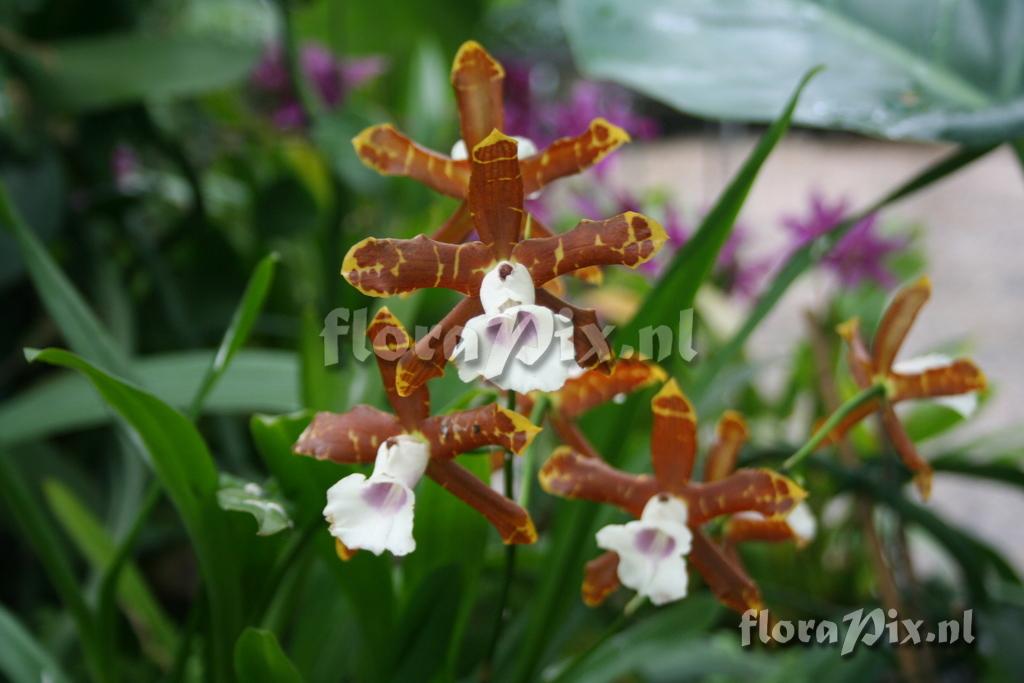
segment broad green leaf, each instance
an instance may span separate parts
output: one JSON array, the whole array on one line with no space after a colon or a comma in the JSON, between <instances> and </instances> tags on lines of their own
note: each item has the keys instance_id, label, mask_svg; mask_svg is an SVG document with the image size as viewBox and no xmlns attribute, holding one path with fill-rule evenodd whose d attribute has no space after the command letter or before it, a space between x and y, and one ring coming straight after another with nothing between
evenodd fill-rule
<instances>
[{"instance_id":1,"label":"broad green leaf","mask_svg":"<svg viewBox=\"0 0 1024 683\"><path fill-rule=\"evenodd\" d=\"M59 665L53 658L34 638L17 619L15 615L0 604L0 641L4 644L0 649L0 671L13 683L39 683L44 680L53 683L70 683L71 679L62 671Z\"/></svg>"},{"instance_id":2,"label":"broad green leaf","mask_svg":"<svg viewBox=\"0 0 1024 683\"><path fill-rule=\"evenodd\" d=\"M929 0L769 0L649 0L638 6L613 0L562 0L563 15L575 57L588 76L616 81L681 110L707 118L770 121L785 100L789 84L812 66L823 63L828 71L809 87L793 118L799 124L856 131L889 138L941 139L970 144L998 143L1024 134L1024 76L1021 69L1020 35L1024 34L1024 12L1017 0L962 0L954 3Z\"/></svg>"},{"instance_id":3,"label":"broad green leaf","mask_svg":"<svg viewBox=\"0 0 1024 683\"><path fill-rule=\"evenodd\" d=\"M110 410L94 399L94 393L82 377L70 373L49 377L5 402L0 408L0 444L12 444L86 428L106 423L112 419ZM293 353L273 350L241 350L203 404L206 414L246 414L256 410L289 411L299 408L298 385L298 363ZM130 370L145 386L154 388L154 394L165 403L183 409L189 405L213 355L212 351L187 351L137 359Z\"/></svg>"},{"instance_id":4,"label":"broad green leaf","mask_svg":"<svg viewBox=\"0 0 1024 683\"><path fill-rule=\"evenodd\" d=\"M788 289L802 274L827 255L843 236L866 216L910 195L955 172L991 151L994 147L979 147L959 150L934 163L863 210L843 221L828 231L794 252L786 261L758 298L741 327L727 343L701 364L692 393L700 397L712 383L718 372L727 364L737 358L753 332L780 300Z\"/></svg>"},{"instance_id":5,"label":"broad green leaf","mask_svg":"<svg viewBox=\"0 0 1024 683\"><path fill-rule=\"evenodd\" d=\"M148 462L181 516L194 548L209 597L213 636L211 647L213 665L212 678L224 679L229 665L229 650L241 625L241 613L244 603L236 556L240 548L232 552L224 551L241 543L240 539L231 538L226 515L217 504L218 475L212 458L196 428L186 417L151 394L106 374L80 357L60 349L25 352L30 361L43 362L75 370L86 377L105 401L137 435L149 456Z\"/></svg>"},{"instance_id":6,"label":"broad green leaf","mask_svg":"<svg viewBox=\"0 0 1024 683\"><path fill-rule=\"evenodd\" d=\"M273 480L262 485L223 473L220 477L220 488L216 494L221 509L251 514L257 522L257 535L268 536L293 526L292 520L279 493L277 485Z\"/></svg>"},{"instance_id":7,"label":"broad green leaf","mask_svg":"<svg viewBox=\"0 0 1024 683\"><path fill-rule=\"evenodd\" d=\"M246 341L259 314L273 281L274 270L279 258L276 253L271 253L258 263L250 279L240 302L225 333L220 346L203 378L190 407L189 414L193 416L198 415L209 392L224 373L234 356Z\"/></svg>"},{"instance_id":8,"label":"broad green leaf","mask_svg":"<svg viewBox=\"0 0 1024 683\"><path fill-rule=\"evenodd\" d=\"M729 236L744 202L763 164L778 142L788 130L791 118L804 89L817 72L813 70L804 74L779 116L763 136L744 164L703 220L697 232L675 256L656 286L652 289L634 317L617 335L618 344L629 344L636 350L636 340L640 330L664 324L671 324L677 319L679 312L692 307L698 289L711 272L719 253Z\"/></svg>"},{"instance_id":9,"label":"broad green leaf","mask_svg":"<svg viewBox=\"0 0 1024 683\"><path fill-rule=\"evenodd\" d=\"M17 528L27 543L34 551L56 592L75 623L87 667L94 681L111 680L109 653L105 652L97 633L95 616L89 608L65 551L65 544L41 505L40 497L30 489L16 468L12 454L8 452L0 452L0 499L11 514Z\"/></svg>"},{"instance_id":10,"label":"broad green leaf","mask_svg":"<svg viewBox=\"0 0 1024 683\"><path fill-rule=\"evenodd\" d=\"M397 683L414 680L429 681L442 669L454 635L456 622L460 611L460 601L463 597L464 566L457 562L450 565L439 567L421 581L402 612L396 637L396 653L401 655L395 662L392 680Z\"/></svg>"},{"instance_id":11,"label":"broad green leaf","mask_svg":"<svg viewBox=\"0 0 1024 683\"><path fill-rule=\"evenodd\" d=\"M238 680L248 683L301 683L303 679L294 665L283 651L274 634L266 630L249 627L244 630L235 645L234 656L235 673Z\"/></svg>"},{"instance_id":12,"label":"broad green leaf","mask_svg":"<svg viewBox=\"0 0 1024 683\"><path fill-rule=\"evenodd\" d=\"M123 376L131 376L127 356L101 324L85 301L52 259L40 241L19 216L2 185L0 185L0 224L16 241L24 262L38 293L51 317L71 347L100 367Z\"/></svg>"},{"instance_id":13,"label":"broad green leaf","mask_svg":"<svg viewBox=\"0 0 1024 683\"><path fill-rule=\"evenodd\" d=\"M17 42L16 56L38 93L58 107L76 112L86 112L122 104L151 100L157 101L198 95L237 84L247 76L259 56L262 47L259 42L212 34L200 35L150 34L140 32L103 35L41 45Z\"/></svg>"},{"instance_id":14,"label":"broad green leaf","mask_svg":"<svg viewBox=\"0 0 1024 683\"><path fill-rule=\"evenodd\" d=\"M163 666L170 665L178 640L175 627L149 589L136 566L129 561L122 569L117 586L117 600L133 627L147 657ZM103 571L114 560L117 549L116 543L93 513L82 504L66 486L55 480L44 482L43 490L51 509L67 535L82 554L97 571Z\"/></svg>"}]
</instances>

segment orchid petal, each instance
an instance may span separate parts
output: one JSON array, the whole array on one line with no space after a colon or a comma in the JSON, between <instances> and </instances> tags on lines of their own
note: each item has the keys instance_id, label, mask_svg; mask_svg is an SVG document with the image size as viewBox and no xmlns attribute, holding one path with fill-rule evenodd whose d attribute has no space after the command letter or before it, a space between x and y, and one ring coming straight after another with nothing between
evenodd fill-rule
<instances>
[{"instance_id":1,"label":"orchid petal","mask_svg":"<svg viewBox=\"0 0 1024 683\"><path fill-rule=\"evenodd\" d=\"M380 444L387 439L401 433L403 428L395 416L366 405L358 405L348 412L341 414L326 412L317 413L309 425L302 433L293 447L294 453L346 464L372 462L376 457Z\"/></svg>"},{"instance_id":2,"label":"orchid petal","mask_svg":"<svg viewBox=\"0 0 1024 683\"><path fill-rule=\"evenodd\" d=\"M569 419L575 418L596 406L612 400L618 396L635 392L657 383L665 381L667 375L660 367L652 363L635 359L617 359L614 363L610 374L592 370L586 372L579 377L568 380L558 394L558 409L562 416Z\"/></svg>"},{"instance_id":3,"label":"orchid petal","mask_svg":"<svg viewBox=\"0 0 1024 683\"><path fill-rule=\"evenodd\" d=\"M930 297L931 289L930 281L926 277L898 291L885 310L875 335L872 351L873 366L876 373L885 373L889 371L904 340L920 311Z\"/></svg>"},{"instance_id":4,"label":"orchid petal","mask_svg":"<svg viewBox=\"0 0 1024 683\"><path fill-rule=\"evenodd\" d=\"M688 501L692 524L700 524L719 516L749 510L756 511L769 518L785 516L808 494L793 481L771 470L763 469L740 469L724 479L707 483L688 485L683 495Z\"/></svg>"},{"instance_id":5,"label":"orchid petal","mask_svg":"<svg viewBox=\"0 0 1024 683\"><path fill-rule=\"evenodd\" d=\"M428 418L422 422L421 431L432 444L431 450L433 458L450 459L459 454L487 446L500 446L515 453L521 453L541 430L523 415L494 404L489 404L481 407Z\"/></svg>"},{"instance_id":6,"label":"orchid petal","mask_svg":"<svg viewBox=\"0 0 1024 683\"><path fill-rule=\"evenodd\" d=\"M748 436L747 426L742 416L734 411L726 411L720 419L716 427L716 440L707 458L705 465L704 482L710 482L717 481L725 478L734 471L738 457L740 449Z\"/></svg>"},{"instance_id":7,"label":"orchid petal","mask_svg":"<svg viewBox=\"0 0 1024 683\"><path fill-rule=\"evenodd\" d=\"M586 457L565 446L556 449L541 469L538 476L542 489L548 493L570 499L581 499L599 503L610 503L637 517L641 515L646 503L660 491L655 478L645 475L633 475L618 471L599 459Z\"/></svg>"},{"instance_id":8,"label":"orchid petal","mask_svg":"<svg viewBox=\"0 0 1024 683\"><path fill-rule=\"evenodd\" d=\"M603 333L595 311L572 306L558 297L543 289L538 289L536 293L536 301L556 313L571 318L574 330L572 340L577 364L584 369L598 368L607 374L611 371L612 352Z\"/></svg>"},{"instance_id":9,"label":"orchid petal","mask_svg":"<svg viewBox=\"0 0 1024 683\"><path fill-rule=\"evenodd\" d=\"M655 475L662 488L675 491L684 485L691 478L697 447L697 434L696 415L692 405L681 391L675 379L669 379L653 399L651 405L653 417L651 440L650 444Z\"/></svg>"},{"instance_id":10,"label":"orchid petal","mask_svg":"<svg viewBox=\"0 0 1024 683\"><path fill-rule=\"evenodd\" d=\"M751 609L759 611L764 607L758 587L741 566L707 538L701 530L694 533L689 561L700 574L710 589L722 603L739 614Z\"/></svg>"},{"instance_id":11,"label":"orchid petal","mask_svg":"<svg viewBox=\"0 0 1024 683\"><path fill-rule=\"evenodd\" d=\"M448 288L467 294L475 294L486 271L493 260L490 248L481 242L473 242L456 245L432 240L421 235L411 239L380 239L369 237L352 246L344 258L341 273L350 284L369 296L381 297L410 292L426 288Z\"/></svg>"},{"instance_id":12,"label":"orchid petal","mask_svg":"<svg viewBox=\"0 0 1024 683\"><path fill-rule=\"evenodd\" d=\"M527 511L507 498L493 490L471 472L451 461L432 458L427 466L427 473L433 480L482 514L496 528L505 544L530 544L535 542L537 538L535 527Z\"/></svg>"},{"instance_id":13,"label":"orchid petal","mask_svg":"<svg viewBox=\"0 0 1024 683\"><path fill-rule=\"evenodd\" d=\"M470 164L465 161L458 161L418 145L389 124L379 124L365 129L352 140L357 156L365 165L383 175L409 177L442 194L461 199L467 195L470 178Z\"/></svg>"},{"instance_id":14,"label":"orchid petal","mask_svg":"<svg viewBox=\"0 0 1024 683\"><path fill-rule=\"evenodd\" d=\"M583 600L586 605L592 607L602 604L607 597L621 586L618 576L619 557L615 552L607 551L586 564L584 572L584 579L581 591Z\"/></svg>"},{"instance_id":15,"label":"orchid petal","mask_svg":"<svg viewBox=\"0 0 1024 683\"><path fill-rule=\"evenodd\" d=\"M931 466L920 454L902 425L897 415L890 405L886 405L881 408L882 423L890 441L906 467L914 473L914 480L923 500L927 501L930 496L932 477L933 472Z\"/></svg>"},{"instance_id":16,"label":"orchid petal","mask_svg":"<svg viewBox=\"0 0 1024 683\"><path fill-rule=\"evenodd\" d=\"M602 118L596 118L590 124L587 130L578 136L559 138L535 155L523 160L522 164L525 187L527 194L537 191L556 179L578 173L598 163L620 146L630 141L629 135L621 128Z\"/></svg>"},{"instance_id":17,"label":"orchid petal","mask_svg":"<svg viewBox=\"0 0 1024 683\"><path fill-rule=\"evenodd\" d=\"M372 347L389 402L402 425L407 430L412 430L430 414L430 395L424 386L405 397L398 394L395 384L397 360L411 347L411 340L403 325L390 311L387 307L382 307L375 315L367 328L367 335Z\"/></svg>"},{"instance_id":18,"label":"orchid petal","mask_svg":"<svg viewBox=\"0 0 1024 683\"><path fill-rule=\"evenodd\" d=\"M457 344L459 335L467 321L483 312L480 300L475 297L467 297L454 306L431 330L428 334L417 340L413 348L404 354L398 362L395 384L399 395L406 396L425 384L430 379L442 375L447 361Z\"/></svg>"},{"instance_id":19,"label":"orchid petal","mask_svg":"<svg viewBox=\"0 0 1024 683\"><path fill-rule=\"evenodd\" d=\"M468 203L475 227L482 240L493 246L497 256L503 258L509 255L513 247L521 238L525 213L523 207L523 187L517 154L517 141L495 130L473 147L470 162L472 167L468 195Z\"/></svg>"},{"instance_id":20,"label":"orchid petal","mask_svg":"<svg viewBox=\"0 0 1024 683\"><path fill-rule=\"evenodd\" d=\"M505 69L477 41L466 41L459 49L453 61L451 79L458 105L462 136L469 148L474 147L493 130L504 128L502 94Z\"/></svg>"}]
</instances>

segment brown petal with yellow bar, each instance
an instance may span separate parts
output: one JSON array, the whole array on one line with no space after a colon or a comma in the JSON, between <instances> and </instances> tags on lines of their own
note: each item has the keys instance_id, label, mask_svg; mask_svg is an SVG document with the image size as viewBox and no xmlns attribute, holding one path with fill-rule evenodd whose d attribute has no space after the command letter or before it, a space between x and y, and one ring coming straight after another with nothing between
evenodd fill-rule
<instances>
[{"instance_id":1,"label":"brown petal with yellow bar","mask_svg":"<svg viewBox=\"0 0 1024 683\"><path fill-rule=\"evenodd\" d=\"M655 475L662 489L675 492L681 490L691 477L697 450L697 431L696 416L693 406L681 391L675 379L669 379L651 401L652 427L650 447Z\"/></svg>"},{"instance_id":2,"label":"brown petal with yellow bar","mask_svg":"<svg viewBox=\"0 0 1024 683\"><path fill-rule=\"evenodd\" d=\"M607 402L620 395L629 394L665 380L667 376L663 369L654 363L633 359L620 359L615 360L610 374L591 370L575 378L569 379L557 394L557 401L560 414L569 419L574 419L594 407Z\"/></svg>"},{"instance_id":3,"label":"brown petal with yellow bar","mask_svg":"<svg viewBox=\"0 0 1024 683\"><path fill-rule=\"evenodd\" d=\"M735 470L738 457L741 448L748 438L748 430L744 419L737 411L725 411L716 427L716 439L709 453L705 464L704 481L711 482L723 479Z\"/></svg>"},{"instance_id":4,"label":"brown petal with yellow bar","mask_svg":"<svg viewBox=\"0 0 1024 683\"><path fill-rule=\"evenodd\" d=\"M933 470L930 465L920 454L902 425L897 415L890 405L884 405L880 412L884 428L893 446L908 469L914 473L914 482L920 493L923 500L927 501L930 496Z\"/></svg>"},{"instance_id":5,"label":"brown petal with yellow bar","mask_svg":"<svg viewBox=\"0 0 1024 683\"><path fill-rule=\"evenodd\" d=\"M931 285L928 277L923 277L915 283L899 290L885 310L875 335L872 350L873 368L876 373L888 373L905 338L920 311L930 297Z\"/></svg>"},{"instance_id":6,"label":"brown petal with yellow bar","mask_svg":"<svg viewBox=\"0 0 1024 683\"><path fill-rule=\"evenodd\" d=\"M847 359L848 365L855 380L860 388L866 388L871 382L871 378L874 373L872 359L861 338L858 318L852 318L837 326L836 331L846 343L848 347Z\"/></svg>"},{"instance_id":7,"label":"brown petal with yellow bar","mask_svg":"<svg viewBox=\"0 0 1024 683\"><path fill-rule=\"evenodd\" d=\"M488 405L444 415L434 416L423 421L419 428L431 444L432 457L450 459L459 454L487 446L498 446L516 453L522 452L532 441L540 429L532 424L525 416L495 404Z\"/></svg>"},{"instance_id":8,"label":"brown petal with yellow bar","mask_svg":"<svg viewBox=\"0 0 1024 683\"><path fill-rule=\"evenodd\" d=\"M454 306L445 317L435 325L428 334L417 340L414 346L398 362L396 378L396 388L399 394L405 396L422 386L430 379L442 375L447 361L453 350L462 328L470 318L483 313L483 309L478 297L467 297Z\"/></svg>"},{"instance_id":9,"label":"brown petal with yellow bar","mask_svg":"<svg viewBox=\"0 0 1024 683\"><path fill-rule=\"evenodd\" d=\"M792 540L797 540L798 545L802 542L794 536L791 528L785 518L769 519L763 519L738 516L732 516L727 523L725 529L725 538L731 543L754 541L777 542Z\"/></svg>"},{"instance_id":10,"label":"brown petal with yellow bar","mask_svg":"<svg viewBox=\"0 0 1024 683\"><path fill-rule=\"evenodd\" d=\"M472 169L468 197L469 208L475 228L483 241L493 246L495 255L499 258L507 258L512 251L513 245L521 239L524 220L523 199L523 185L517 153L518 144L515 139L504 135L495 129L471 150Z\"/></svg>"},{"instance_id":11,"label":"brown petal with yellow bar","mask_svg":"<svg viewBox=\"0 0 1024 683\"><path fill-rule=\"evenodd\" d=\"M928 369L919 373L907 374L892 372L887 379L890 385L890 401L895 402L912 399L930 398L955 395L984 390L987 384L985 376L979 368L969 359L958 359L945 366Z\"/></svg>"},{"instance_id":12,"label":"brown petal with yellow bar","mask_svg":"<svg viewBox=\"0 0 1024 683\"><path fill-rule=\"evenodd\" d=\"M548 238L556 235L553 231L531 214L527 214L527 220L524 229L524 239L539 238ZM603 283L603 271L598 267L597 266L586 267L573 271L572 275L589 284L595 285L599 285Z\"/></svg>"},{"instance_id":13,"label":"brown petal with yellow bar","mask_svg":"<svg viewBox=\"0 0 1024 683\"><path fill-rule=\"evenodd\" d=\"M592 266L613 265L637 266L651 259L666 241L667 236L662 226L654 220L635 212L627 212L601 221L584 220L568 232L544 238L536 238L520 242L512 251L513 258L527 267L538 285L559 276Z\"/></svg>"},{"instance_id":14,"label":"brown petal with yellow bar","mask_svg":"<svg viewBox=\"0 0 1024 683\"><path fill-rule=\"evenodd\" d=\"M631 475L618 471L599 459L586 457L565 446L557 448L539 472L539 480L542 488L548 493L570 499L581 499L599 503L609 503L622 509L639 518L647 501L660 491L656 479L645 475Z\"/></svg>"},{"instance_id":15,"label":"brown petal with yellow bar","mask_svg":"<svg viewBox=\"0 0 1024 683\"><path fill-rule=\"evenodd\" d=\"M603 603L606 598L617 590L621 585L617 574L619 558L615 552L607 551L586 564L584 572L584 578L581 591L583 601L587 606L594 607Z\"/></svg>"},{"instance_id":16,"label":"brown petal with yellow bar","mask_svg":"<svg viewBox=\"0 0 1024 683\"><path fill-rule=\"evenodd\" d=\"M526 158L522 162L525 191L528 195L542 188L549 183L560 178L578 173L598 163L620 146L630 141L630 137L626 131L602 118L596 118L590 124L587 130L578 136L560 138L536 154Z\"/></svg>"},{"instance_id":17,"label":"brown petal with yellow bar","mask_svg":"<svg viewBox=\"0 0 1024 683\"><path fill-rule=\"evenodd\" d=\"M459 49L453 61L451 79L458 105L462 136L467 148L471 149L495 129L504 129L502 92L505 69L477 41L466 41Z\"/></svg>"},{"instance_id":18,"label":"brown petal with yellow bar","mask_svg":"<svg viewBox=\"0 0 1024 683\"><path fill-rule=\"evenodd\" d=\"M759 588L739 564L730 558L700 530L694 530L691 551L688 559L701 575L707 585L720 601L731 609L739 613L752 609L758 611L764 608Z\"/></svg>"},{"instance_id":19,"label":"brown petal with yellow bar","mask_svg":"<svg viewBox=\"0 0 1024 683\"><path fill-rule=\"evenodd\" d=\"M409 177L442 194L461 199L466 196L470 178L470 163L465 160L456 160L420 146L398 131L390 124L378 124L364 130L351 140L357 156L365 165L383 175Z\"/></svg>"},{"instance_id":20,"label":"brown petal with yellow bar","mask_svg":"<svg viewBox=\"0 0 1024 683\"><path fill-rule=\"evenodd\" d=\"M573 323L573 343L577 363L584 368L598 368L607 374L611 372L612 352L604 336L595 311L576 307L543 289L537 289L536 294L536 302L555 312L571 318Z\"/></svg>"},{"instance_id":21,"label":"brown petal with yellow bar","mask_svg":"<svg viewBox=\"0 0 1024 683\"><path fill-rule=\"evenodd\" d=\"M698 525L722 515L745 511L757 512L768 518L785 515L807 496L806 492L793 481L773 471L765 469L740 469L724 479L713 482L690 484L682 494L688 503L689 523Z\"/></svg>"},{"instance_id":22,"label":"brown petal with yellow bar","mask_svg":"<svg viewBox=\"0 0 1024 683\"><path fill-rule=\"evenodd\" d=\"M490 247L480 242L471 242L458 245L435 241L422 235L410 239L380 239L369 237L352 246L344 258L341 273L348 282L365 294L380 297L406 293L426 288L448 288L467 294L475 294L479 289L480 283L494 259Z\"/></svg>"},{"instance_id":23,"label":"brown petal with yellow bar","mask_svg":"<svg viewBox=\"0 0 1024 683\"><path fill-rule=\"evenodd\" d=\"M505 544L530 544L536 541L537 535L533 522L526 510L507 498L496 492L470 472L453 461L431 458L427 466L426 475L479 512L496 528Z\"/></svg>"},{"instance_id":24,"label":"brown petal with yellow bar","mask_svg":"<svg viewBox=\"0 0 1024 683\"><path fill-rule=\"evenodd\" d=\"M405 430L412 430L430 414L430 400L429 393L424 386L407 396L399 396L395 384L397 363L403 354L411 348L411 339L401 322L393 315L387 307L382 307L375 315L367 328L367 335L376 359L389 403Z\"/></svg>"},{"instance_id":25,"label":"brown petal with yellow bar","mask_svg":"<svg viewBox=\"0 0 1024 683\"><path fill-rule=\"evenodd\" d=\"M344 414L324 412L317 413L311 423L302 433L293 447L294 453L345 464L373 462L380 444L388 438L403 433L401 425L395 416L367 405L359 405Z\"/></svg>"}]
</instances>

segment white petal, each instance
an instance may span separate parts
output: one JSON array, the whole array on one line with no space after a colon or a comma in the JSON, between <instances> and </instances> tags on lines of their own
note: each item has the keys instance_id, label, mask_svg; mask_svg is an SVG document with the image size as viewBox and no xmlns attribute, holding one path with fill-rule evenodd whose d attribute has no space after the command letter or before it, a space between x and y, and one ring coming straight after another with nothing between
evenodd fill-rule
<instances>
[{"instance_id":1,"label":"white petal","mask_svg":"<svg viewBox=\"0 0 1024 683\"><path fill-rule=\"evenodd\" d=\"M378 449L372 480L388 480L400 482L408 488L414 488L422 477L428 463L430 454L428 444L424 441L411 435L401 434L385 440Z\"/></svg>"},{"instance_id":2,"label":"white petal","mask_svg":"<svg viewBox=\"0 0 1024 683\"><path fill-rule=\"evenodd\" d=\"M468 160L468 152L466 144L463 139L458 139L452 147L450 155L452 159L457 161L462 160Z\"/></svg>"},{"instance_id":3,"label":"white petal","mask_svg":"<svg viewBox=\"0 0 1024 683\"><path fill-rule=\"evenodd\" d=\"M504 261L498 264L488 272L482 280L479 294L482 305L486 313L495 314L502 312L510 307L525 304L533 304L535 300L535 290L532 278L528 269L521 264Z\"/></svg>"},{"instance_id":4,"label":"white petal","mask_svg":"<svg viewBox=\"0 0 1024 683\"><path fill-rule=\"evenodd\" d=\"M804 502L800 502L786 517L786 521L795 538L802 543L807 543L815 538L817 525L816 520L809 506Z\"/></svg>"},{"instance_id":5,"label":"white petal","mask_svg":"<svg viewBox=\"0 0 1024 683\"><path fill-rule=\"evenodd\" d=\"M658 562L644 590L638 591L648 596L654 605L661 605L681 599L687 595L688 579L685 559L681 557L674 556Z\"/></svg>"},{"instance_id":6,"label":"white petal","mask_svg":"<svg viewBox=\"0 0 1024 683\"><path fill-rule=\"evenodd\" d=\"M617 575L623 585L649 598L658 605L685 597L687 589L687 576L683 550L677 547L669 555L645 554L638 551L637 536L640 532L651 530L651 525L642 521L636 521L623 525L608 525L597 532L597 547L616 552L619 557ZM686 529L687 541L685 552L689 551L689 531Z\"/></svg>"},{"instance_id":7,"label":"white petal","mask_svg":"<svg viewBox=\"0 0 1024 683\"><path fill-rule=\"evenodd\" d=\"M365 550L379 555L386 550L399 557L415 550L416 545L412 534L415 496L411 489L396 481L376 481L361 474L352 474L342 479L327 491L327 504L323 512L331 533L349 548ZM375 486L391 487L394 494L382 505L374 503Z\"/></svg>"},{"instance_id":8,"label":"white petal","mask_svg":"<svg viewBox=\"0 0 1024 683\"><path fill-rule=\"evenodd\" d=\"M967 393L949 396L939 397L932 399L936 404L942 405L959 413L964 418L968 418L977 410L979 403L977 391L973 391Z\"/></svg>"}]
</instances>

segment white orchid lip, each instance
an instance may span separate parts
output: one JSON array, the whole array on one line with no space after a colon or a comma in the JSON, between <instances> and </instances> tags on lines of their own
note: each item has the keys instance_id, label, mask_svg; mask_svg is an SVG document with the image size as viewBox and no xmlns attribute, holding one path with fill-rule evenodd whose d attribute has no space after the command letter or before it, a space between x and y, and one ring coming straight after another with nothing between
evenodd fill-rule
<instances>
[{"instance_id":1,"label":"white orchid lip","mask_svg":"<svg viewBox=\"0 0 1024 683\"><path fill-rule=\"evenodd\" d=\"M597 532L597 546L615 552L619 559L617 571L619 581L625 586L650 599L656 606L684 598L687 593L687 577L685 557L690 551L693 535L686 525L687 509L685 502L673 496L662 494L651 498L645 506L640 519L623 525L608 525Z\"/></svg>"},{"instance_id":2,"label":"white orchid lip","mask_svg":"<svg viewBox=\"0 0 1024 683\"><path fill-rule=\"evenodd\" d=\"M536 295L532 275L524 265L510 261L501 261L484 276L480 289L480 298L484 313L467 321L451 357L458 368L460 379L467 383L481 377L501 387L523 393L536 390L555 391L561 388L567 379L583 372L576 361L572 338L574 330L571 319L535 303Z\"/></svg>"},{"instance_id":3,"label":"white orchid lip","mask_svg":"<svg viewBox=\"0 0 1024 683\"><path fill-rule=\"evenodd\" d=\"M386 551L398 556L412 552L416 546L412 533L415 495L413 490L424 474L430 456L428 444L415 436L399 435L388 439L379 447L373 473L369 478L360 473L352 474L338 481L327 493L327 504L323 511L331 533L349 550L366 550L378 555Z\"/></svg>"}]
</instances>

